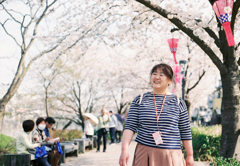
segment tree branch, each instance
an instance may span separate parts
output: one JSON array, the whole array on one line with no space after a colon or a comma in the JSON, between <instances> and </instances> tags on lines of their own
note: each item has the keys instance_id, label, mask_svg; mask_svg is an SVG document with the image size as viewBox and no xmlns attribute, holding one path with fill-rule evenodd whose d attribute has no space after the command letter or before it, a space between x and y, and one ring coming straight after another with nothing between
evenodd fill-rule
<instances>
[{"instance_id":1,"label":"tree branch","mask_svg":"<svg viewBox=\"0 0 240 166\"><path fill-rule=\"evenodd\" d=\"M198 80L191 88L187 89L186 94L187 94L198 85L202 78L206 72L205 69L201 75Z\"/></svg>"},{"instance_id":2,"label":"tree branch","mask_svg":"<svg viewBox=\"0 0 240 166\"><path fill-rule=\"evenodd\" d=\"M114 94L112 90L111 91L112 95L116 105L117 109L118 111L119 109L118 104Z\"/></svg>"},{"instance_id":3,"label":"tree branch","mask_svg":"<svg viewBox=\"0 0 240 166\"><path fill-rule=\"evenodd\" d=\"M0 4L1 4L6 0L0 0Z\"/></svg>"},{"instance_id":4,"label":"tree branch","mask_svg":"<svg viewBox=\"0 0 240 166\"><path fill-rule=\"evenodd\" d=\"M21 45L17 42L16 38L7 31L4 25L9 19L8 19L3 23L4 24L0 23L4 30L6 34L12 38L19 47L21 47Z\"/></svg>"},{"instance_id":5,"label":"tree branch","mask_svg":"<svg viewBox=\"0 0 240 166\"><path fill-rule=\"evenodd\" d=\"M236 17L238 13L238 11L240 7L240 0L237 0L234 2L232 14L231 25L232 30L234 30L234 28ZM233 32L234 34L234 31Z\"/></svg>"},{"instance_id":6,"label":"tree branch","mask_svg":"<svg viewBox=\"0 0 240 166\"><path fill-rule=\"evenodd\" d=\"M44 18L47 11L57 0L54 0L49 6L48 3L47 5L48 1L46 1L46 6L44 10L40 16L37 20L36 25L35 23L34 29L32 34L34 37L37 33L37 29L42 19ZM26 46L26 51L29 49L35 39L36 38L31 38L31 39L27 47Z\"/></svg>"},{"instance_id":7,"label":"tree branch","mask_svg":"<svg viewBox=\"0 0 240 166\"><path fill-rule=\"evenodd\" d=\"M62 104L69 108L70 108L76 112L78 112L74 107L64 102L64 99L58 98L57 98Z\"/></svg>"},{"instance_id":8,"label":"tree branch","mask_svg":"<svg viewBox=\"0 0 240 166\"><path fill-rule=\"evenodd\" d=\"M15 16L14 18L10 12L8 12L8 11L5 7L5 6L1 4L6 13L16 22L20 24L22 23L20 22L16 19L15 20Z\"/></svg>"},{"instance_id":9,"label":"tree branch","mask_svg":"<svg viewBox=\"0 0 240 166\"><path fill-rule=\"evenodd\" d=\"M235 50L236 52L239 46L240 46L240 42L236 45Z\"/></svg>"},{"instance_id":10,"label":"tree branch","mask_svg":"<svg viewBox=\"0 0 240 166\"><path fill-rule=\"evenodd\" d=\"M227 72L227 70L225 66L213 51L204 41L200 39L196 36L193 34L193 30L184 26L182 22L178 18L174 17L175 18L168 20L171 22L175 25L191 38L203 51L207 54L216 66L222 74L226 74ZM172 14L159 6L155 5L154 5L148 0L135 0L138 2L151 9L159 14L165 18L167 18L168 13L169 14Z\"/></svg>"},{"instance_id":11,"label":"tree branch","mask_svg":"<svg viewBox=\"0 0 240 166\"><path fill-rule=\"evenodd\" d=\"M213 38L214 40L214 42L219 49L220 47L220 42L218 37L213 30L211 30L208 26L207 28L203 28L205 31L206 32L210 35L209 36Z\"/></svg>"}]
</instances>

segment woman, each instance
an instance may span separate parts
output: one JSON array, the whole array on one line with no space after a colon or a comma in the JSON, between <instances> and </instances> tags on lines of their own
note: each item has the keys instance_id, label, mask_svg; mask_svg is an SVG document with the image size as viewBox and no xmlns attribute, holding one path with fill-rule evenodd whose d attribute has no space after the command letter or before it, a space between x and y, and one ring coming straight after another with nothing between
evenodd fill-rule
<instances>
[{"instance_id":1,"label":"woman","mask_svg":"<svg viewBox=\"0 0 240 166\"><path fill-rule=\"evenodd\" d=\"M84 133L86 137L87 138L88 138L92 139L93 133L94 135L94 130L92 125L90 121L90 118L86 117L85 116L86 119L84 125Z\"/></svg>"},{"instance_id":2,"label":"woman","mask_svg":"<svg viewBox=\"0 0 240 166\"><path fill-rule=\"evenodd\" d=\"M32 139L34 143L40 143L42 145L50 145L52 146L57 142L55 141L49 137L47 137L44 131L44 130L46 127L45 119L41 117L37 119L36 122L37 127L36 128L32 133ZM46 150L48 153L48 162L51 163L52 166L56 166L58 165L58 161L60 157L61 156L57 154L57 150L53 155L52 152L53 149L48 146L45 146ZM57 159L54 159L55 158Z\"/></svg>"},{"instance_id":3,"label":"woman","mask_svg":"<svg viewBox=\"0 0 240 166\"><path fill-rule=\"evenodd\" d=\"M116 124L116 129L115 134L116 142L119 143L121 142L121 138L123 129L123 124L117 117Z\"/></svg>"},{"instance_id":4,"label":"woman","mask_svg":"<svg viewBox=\"0 0 240 166\"><path fill-rule=\"evenodd\" d=\"M132 139L134 132L139 131L136 140L137 144L134 156L133 166L185 166L184 160L181 148L181 139L187 152L186 162L186 166L193 166L194 162L193 158L192 141L189 118L185 103L182 99L178 99L174 94L168 94L167 91L168 86L174 81L174 76L172 68L166 64L159 64L154 66L150 73L150 79L153 90L144 94L142 100L140 95L135 98L131 104L123 135L122 150L119 162L120 166L125 166L128 164L129 156L128 147Z\"/></svg>"},{"instance_id":5,"label":"woman","mask_svg":"<svg viewBox=\"0 0 240 166\"><path fill-rule=\"evenodd\" d=\"M103 152L106 152L106 145L107 143L108 133L106 129L107 128L109 127L109 122L111 121L109 113L105 111L104 107L101 112L101 115L98 116L98 123L99 121L98 125L97 138L97 151L95 152L99 152L100 151L100 147L101 137L103 137Z\"/></svg>"},{"instance_id":6,"label":"woman","mask_svg":"<svg viewBox=\"0 0 240 166\"><path fill-rule=\"evenodd\" d=\"M33 142L36 143L40 143L49 141L51 139L48 137L46 137L44 130L46 128L45 119L41 117L37 119L36 122L37 128L32 132Z\"/></svg>"},{"instance_id":7,"label":"woman","mask_svg":"<svg viewBox=\"0 0 240 166\"><path fill-rule=\"evenodd\" d=\"M40 143L32 143L32 136L31 132L33 131L34 127L34 122L31 120L25 120L22 125L23 129L23 132L18 136L16 144L16 149L18 154L30 154L26 149L33 149L39 146L39 147L41 146ZM35 156L31 154L31 161L32 160L34 160L34 163L37 163L43 166L52 166L48 163L47 158L48 157L44 157L37 159L35 159Z\"/></svg>"}]
</instances>

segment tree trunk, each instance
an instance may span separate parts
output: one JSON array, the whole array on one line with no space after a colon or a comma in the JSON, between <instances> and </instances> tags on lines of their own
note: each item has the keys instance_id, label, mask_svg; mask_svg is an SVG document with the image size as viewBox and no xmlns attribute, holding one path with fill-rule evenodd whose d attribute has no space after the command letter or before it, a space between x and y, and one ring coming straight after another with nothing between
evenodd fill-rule
<instances>
[{"instance_id":1,"label":"tree trunk","mask_svg":"<svg viewBox=\"0 0 240 166\"><path fill-rule=\"evenodd\" d=\"M47 117L49 117L48 108L48 89L46 87L45 92L45 105L46 113Z\"/></svg>"},{"instance_id":2,"label":"tree trunk","mask_svg":"<svg viewBox=\"0 0 240 166\"><path fill-rule=\"evenodd\" d=\"M226 158L233 157L240 161L240 140L239 136L240 132L240 108L239 104L240 98L239 83L240 75L238 70L236 69L228 69L233 70L224 75L221 75L223 93L221 113L222 132L221 145L221 156L222 156Z\"/></svg>"},{"instance_id":3,"label":"tree trunk","mask_svg":"<svg viewBox=\"0 0 240 166\"><path fill-rule=\"evenodd\" d=\"M5 114L5 110L7 102L0 100L0 135L2 133L3 125L4 118Z\"/></svg>"},{"instance_id":4,"label":"tree trunk","mask_svg":"<svg viewBox=\"0 0 240 166\"><path fill-rule=\"evenodd\" d=\"M185 101L185 103L187 108L190 121L191 121L191 110L190 112L191 103L187 98L186 96Z\"/></svg>"}]
</instances>

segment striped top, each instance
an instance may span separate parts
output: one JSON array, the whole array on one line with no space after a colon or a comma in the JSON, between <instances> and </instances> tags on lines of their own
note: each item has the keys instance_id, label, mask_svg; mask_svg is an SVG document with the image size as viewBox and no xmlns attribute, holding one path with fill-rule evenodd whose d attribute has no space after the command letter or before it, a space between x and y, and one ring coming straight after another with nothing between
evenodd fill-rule
<instances>
[{"instance_id":1,"label":"striped top","mask_svg":"<svg viewBox=\"0 0 240 166\"><path fill-rule=\"evenodd\" d=\"M153 94L150 92L146 92L143 97L141 103L139 106L140 94L132 101L126 122L125 129L128 129L138 133L135 141L146 146L154 147L158 148L167 149L181 149L181 140L191 140L192 138L191 134L189 118L187 109L184 101L180 98L179 105L176 95L172 94L168 94L166 97L162 112L159 118L158 127L162 135L163 143L158 145L155 144L152 134L157 131L157 122L154 101ZM162 104L165 95L159 95L155 95L158 112L159 114Z\"/></svg>"}]
</instances>

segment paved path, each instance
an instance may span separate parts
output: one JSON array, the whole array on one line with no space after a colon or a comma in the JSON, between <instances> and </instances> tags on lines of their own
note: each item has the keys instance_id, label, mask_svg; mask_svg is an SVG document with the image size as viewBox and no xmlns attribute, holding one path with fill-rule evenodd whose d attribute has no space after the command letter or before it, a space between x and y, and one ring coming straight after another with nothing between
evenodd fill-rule
<instances>
[{"instance_id":1,"label":"paved path","mask_svg":"<svg viewBox=\"0 0 240 166\"><path fill-rule=\"evenodd\" d=\"M96 153L96 149L89 151L85 152L85 154L79 154L78 157L67 157L66 159L66 163L60 165L63 166L119 166L118 163L119 158L121 150L121 143L113 145L109 145L107 146L107 150L104 154L102 151L102 149L101 148L101 152ZM136 142L131 142L129 149L130 156L130 160L129 165L131 166L133 158L134 150L135 150ZM207 163L199 162L195 162L194 166L209 166L209 164Z\"/></svg>"}]
</instances>

